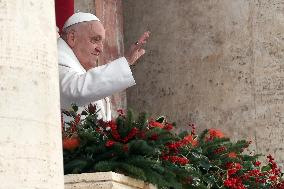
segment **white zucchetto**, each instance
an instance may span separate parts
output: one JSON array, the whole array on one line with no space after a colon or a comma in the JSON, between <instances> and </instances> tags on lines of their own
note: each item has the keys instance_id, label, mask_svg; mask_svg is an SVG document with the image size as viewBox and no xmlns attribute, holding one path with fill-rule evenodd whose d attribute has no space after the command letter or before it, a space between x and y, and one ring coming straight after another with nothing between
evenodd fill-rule
<instances>
[{"instance_id":1,"label":"white zucchetto","mask_svg":"<svg viewBox=\"0 0 284 189\"><path fill-rule=\"evenodd\" d=\"M75 13L70 17L68 19L65 23L62 29L63 30L72 25L77 24L82 22L93 21L100 21L96 16L90 13L78 12L76 13Z\"/></svg>"}]
</instances>

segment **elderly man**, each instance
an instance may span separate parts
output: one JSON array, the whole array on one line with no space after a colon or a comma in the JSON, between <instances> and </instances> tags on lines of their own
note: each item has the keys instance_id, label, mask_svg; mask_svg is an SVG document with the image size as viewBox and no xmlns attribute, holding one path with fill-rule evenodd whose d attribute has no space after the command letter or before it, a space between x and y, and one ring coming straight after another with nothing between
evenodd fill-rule
<instances>
[{"instance_id":1,"label":"elderly man","mask_svg":"<svg viewBox=\"0 0 284 189\"><path fill-rule=\"evenodd\" d=\"M59 67L61 106L62 109L68 109L73 102L79 106L85 106L94 101L99 110L98 114L100 118L107 121L111 119L111 115L110 104L108 96L112 95L113 93L121 91L135 84L135 81L133 77L129 66L135 64L136 60L140 58L146 51L141 46L146 43L146 41L149 36L149 32L145 32L136 43L132 45L129 51L122 57L102 66L97 66L98 58L103 50L103 42L105 38L105 30L99 19L94 14L78 12L72 15L65 23L63 27L61 38L58 39Z\"/></svg>"}]
</instances>

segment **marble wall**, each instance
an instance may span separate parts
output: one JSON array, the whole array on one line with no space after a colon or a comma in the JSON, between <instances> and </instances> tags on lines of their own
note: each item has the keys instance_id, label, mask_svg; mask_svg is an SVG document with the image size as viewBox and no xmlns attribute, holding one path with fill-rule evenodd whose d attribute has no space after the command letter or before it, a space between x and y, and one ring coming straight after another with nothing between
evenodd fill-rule
<instances>
[{"instance_id":1,"label":"marble wall","mask_svg":"<svg viewBox=\"0 0 284 189\"><path fill-rule=\"evenodd\" d=\"M0 142L1 146L0 155L0 189L31 188L45 188L64 189L63 170L62 140L61 131L58 70L57 63L56 28L55 21L54 0L48 0L44 1L32 0L27 1L21 0L15 1L3 0L0 3L0 81Z\"/></svg>"},{"instance_id":2,"label":"marble wall","mask_svg":"<svg viewBox=\"0 0 284 189\"><path fill-rule=\"evenodd\" d=\"M284 79L284 2L280 0L177 0L173 1L161 0L148 1L132 0L124 0L123 4L125 44L129 45L145 30L151 30L151 37L146 47L146 56L132 69L138 84L127 91L128 107L133 108L136 112L147 111L154 117L162 114L167 116L169 120L176 121L180 129L186 129L189 122L195 122L200 130L207 128L220 128L229 136L235 139L245 138L253 141L252 147L256 152L265 154L272 153L280 163L284 161Z\"/></svg>"}]
</instances>

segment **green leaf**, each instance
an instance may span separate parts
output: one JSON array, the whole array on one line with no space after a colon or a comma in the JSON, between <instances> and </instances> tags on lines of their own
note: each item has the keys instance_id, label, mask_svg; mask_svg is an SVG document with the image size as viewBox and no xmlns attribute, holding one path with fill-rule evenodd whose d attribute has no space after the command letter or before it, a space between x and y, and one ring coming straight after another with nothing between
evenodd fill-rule
<instances>
[{"instance_id":1,"label":"green leaf","mask_svg":"<svg viewBox=\"0 0 284 189\"><path fill-rule=\"evenodd\" d=\"M199 165L202 169L208 171L211 167L211 165L209 161L201 161Z\"/></svg>"},{"instance_id":2,"label":"green leaf","mask_svg":"<svg viewBox=\"0 0 284 189\"><path fill-rule=\"evenodd\" d=\"M85 110L83 111L82 111L81 115L88 115L88 114Z\"/></svg>"},{"instance_id":3,"label":"green leaf","mask_svg":"<svg viewBox=\"0 0 284 189\"><path fill-rule=\"evenodd\" d=\"M188 131L183 131L177 135L181 138L183 138L189 134Z\"/></svg>"},{"instance_id":4,"label":"green leaf","mask_svg":"<svg viewBox=\"0 0 284 189\"><path fill-rule=\"evenodd\" d=\"M157 118L156 121L156 122L163 123L165 120L165 116L161 116Z\"/></svg>"},{"instance_id":5,"label":"green leaf","mask_svg":"<svg viewBox=\"0 0 284 189\"><path fill-rule=\"evenodd\" d=\"M207 183L207 187L209 188L213 188L211 187L213 186L215 182L215 178L214 175L210 174L207 174L203 176L202 179Z\"/></svg>"},{"instance_id":6,"label":"green leaf","mask_svg":"<svg viewBox=\"0 0 284 189\"><path fill-rule=\"evenodd\" d=\"M263 166L261 169L262 172L266 172L271 170L271 166L269 165L265 165L267 166Z\"/></svg>"},{"instance_id":7,"label":"green leaf","mask_svg":"<svg viewBox=\"0 0 284 189\"><path fill-rule=\"evenodd\" d=\"M74 104L71 105L71 106L75 113L76 112L78 111L78 106Z\"/></svg>"},{"instance_id":8,"label":"green leaf","mask_svg":"<svg viewBox=\"0 0 284 189\"><path fill-rule=\"evenodd\" d=\"M74 160L73 160L69 162L64 164L64 174L73 173L81 173L86 166L87 166L88 162L86 160L76 159Z\"/></svg>"}]
</instances>

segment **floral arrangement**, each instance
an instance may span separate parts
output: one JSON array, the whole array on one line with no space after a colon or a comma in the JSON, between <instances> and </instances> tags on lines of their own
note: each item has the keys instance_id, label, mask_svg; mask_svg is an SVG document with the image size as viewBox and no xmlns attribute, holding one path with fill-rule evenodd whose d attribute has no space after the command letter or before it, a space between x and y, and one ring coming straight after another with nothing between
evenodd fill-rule
<instances>
[{"instance_id":1,"label":"floral arrangement","mask_svg":"<svg viewBox=\"0 0 284 189\"><path fill-rule=\"evenodd\" d=\"M136 178L154 184L159 188L172 188L179 189L184 188L203 189L257 189L284 189L284 182L282 177L282 173L271 155L267 156L268 161L265 164L258 161L259 155L250 155L243 152L249 146L250 142L243 140L232 142L220 131L216 129L206 129L199 135L196 134L194 124L189 124L188 130L180 133L174 133L175 124L167 122L164 116L155 120L147 117L146 113L142 113L134 119L133 113L129 110L125 115L123 111L119 110L119 116L114 120L107 122L97 119L96 109L93 105L89 105L81 114L77 113L78 107L74 105L72 110L61 112L65 115L73 119L68 122L64 121L62 116L62 127L64 158L64 168L65 174L76 173L91 172L112 171Z\"/></svg>"}]
</instances>

